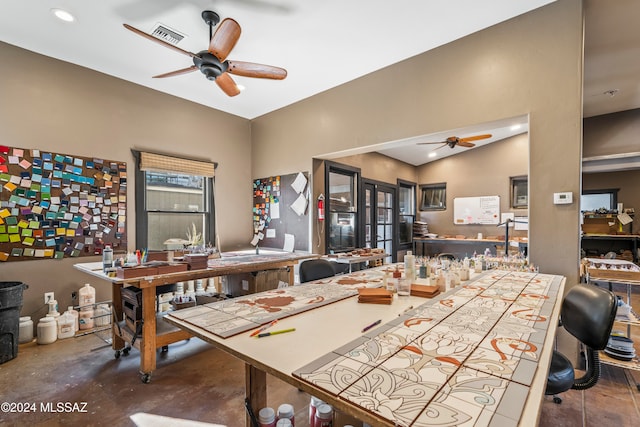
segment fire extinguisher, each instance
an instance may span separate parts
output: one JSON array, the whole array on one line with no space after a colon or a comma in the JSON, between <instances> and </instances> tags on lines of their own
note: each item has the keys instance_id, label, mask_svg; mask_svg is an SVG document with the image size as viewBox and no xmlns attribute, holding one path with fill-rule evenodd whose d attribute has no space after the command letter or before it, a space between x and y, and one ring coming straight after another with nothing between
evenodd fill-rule
<instances>
[{"instance_id":1,"label":"fire extinguisher","mask_svg":"<svg viewBox=\"0 0 640 427\"><path fill-rule=\"evenodd\" d=\"M325 219L324 194L320 194L318 197L317 201L317 205L318 221L324 221Z\"/></svg>"}]
</instances>

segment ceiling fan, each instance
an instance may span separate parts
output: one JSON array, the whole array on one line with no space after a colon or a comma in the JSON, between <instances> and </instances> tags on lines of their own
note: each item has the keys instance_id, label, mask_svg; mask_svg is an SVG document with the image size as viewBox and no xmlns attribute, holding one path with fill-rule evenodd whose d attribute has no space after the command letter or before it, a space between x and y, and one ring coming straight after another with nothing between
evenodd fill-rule
<instances>
[{"instance_id":1,"label":"ceiling fan","mask_svg":"<svg viewBox=\"0 0 640 427\"><path fill-rule=\"evenodd\" d=\"M483 139L491 138L493 136L490 134L481 134L483 135L478 135L462 138L454 136L448 137L445 141L430 142L426 142L418 143L418 145L433 144L442 144L441 146L436 148L436 150L445 147L443 146L448 146L453 149L456 145L467 148L471 148L475 146L475 144L469 141L475 141Z\"/></svg>"},{"instance_id":2,"label":"ceiling fan","mask_svg":"<svg viewBox=\"0 0 640 427\"><path fill-rule=\"evenodd\" d=\"M213 29L220 21L219 14L206 10L201 13L203 19L209 26L209 44L208 49L195 53L189 52L144 32L128 24L123 24L125 28L139 35L192 58L194 64L189 67L154 76L154 78L162 78L171 77L199 70L205 75L208 80L212 80L229 96L236 96L241 92L230 74L247 77L281 80L287 76L287 71L282 68L249 62L235 61L226 59L240 37L241 31L240 25L234 20L226 17L220 24L213 34Z\"/></svg>"}]
</instances>

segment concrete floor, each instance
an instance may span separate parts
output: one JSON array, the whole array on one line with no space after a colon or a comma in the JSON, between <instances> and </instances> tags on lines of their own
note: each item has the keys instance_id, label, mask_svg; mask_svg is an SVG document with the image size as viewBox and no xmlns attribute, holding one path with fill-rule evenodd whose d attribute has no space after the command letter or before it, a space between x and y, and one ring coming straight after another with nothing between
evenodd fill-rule
<instances>
[{"instance_id":1,"label":"concrete floor","mask_svg":"<svg viewBox=\"0 0 640 427\"><path fill-rule=\"evenodd\" d=\"M15 413L0 412L0 426L135 426L130 416L137 413L153 414L235 427L244 425L244 366L239 360L196 338L171 345L166 353L158 352L158 368L154 373L150 384L143 384L138 373L139 361L137 350L116 360L112 351L101 338L106 336L102 333L62 340L49 345L26 344L20 346L18 357L0 365L0 401L26 405L31 412ZM564 402L558 406L545 396L539 425L543 427L604 426L619 427L640 425L640 393L635 385L640 382L640 372L632 372L604 365L602 378L594 388L584 391L572 390L562 395ZM268 377L268 405L275 408L282 403L292 403L296 409L296 427L308 427L308 395L272 377ZM64 406L55 412L45 406L52 403L55 409L57 402L67 403L77 412L68 412ZM177 422L169 420L163 424L154 419L153 427L177 426ZM633 337L640 343L640 327L635 327ZM634 296L635 307L640 307L640 296L637 291Z\"/></svg>"}]
</instances>

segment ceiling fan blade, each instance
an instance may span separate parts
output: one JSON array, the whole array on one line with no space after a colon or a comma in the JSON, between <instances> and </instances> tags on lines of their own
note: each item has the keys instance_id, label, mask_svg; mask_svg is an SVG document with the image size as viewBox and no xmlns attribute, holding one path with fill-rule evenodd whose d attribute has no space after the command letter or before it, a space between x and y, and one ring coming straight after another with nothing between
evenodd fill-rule
<instances>
[{"instance_id":1,"label":"ceiling fan blade","mask_svg":"<svg viewBox=\"0 0 640 427\"><path fill-rule=\"evenodd\" d=\"M125 28L143 37L148 39L161 45L188 56L192 57L196 56L195 54L182 49L155 37L127 24L122 24Z\"/></svg>"},{"instance_id":2,"label":"ceiling fan blade","mask_svg":"<svg viewBox=\"0 0 640 427\"><path fill-rule=\"evenodd\" d=\"M278 67L255 63L229 60L228 62L228 72L235 75L258 78L263 78L281 80L287 76L287 72L285 69Z\"/></svg>"},{"instance_id":3,"label":"ceiling fan blade","mask_svg":"<svg viewBox=\"0 0 640 427\"><path fill-rule=\"evenodd\" d=\"M447 142L445 141L439 141L435 142L420 142L415 145L421 145L438 144L444 144Z\"/></svg>"},{"instance_id":4,"label":"ceiling fan blade","mask_svg":"<svg viewBox=\"0 0 640 427\"><path fill-rule=\"evenodd\" d=\"M457 145L462 147L471 148L475 146L475 144L473 143L466 142L462 140L460 140L457 144Z\"/></svg>"},{"instance_id":5,"label":"ceiling fan blade","mask_svg":"<svg viewBox=\"0 0 640 427\"><path fill-rule=\"evenodd\" d=\"M477 135L469 137L459 139L459 142L466 142L479 140L484 139L490 138L493 136L490 134L483 134L481 135Z\"/></svg>"},{"instance_id":6,"label":"ceiling fan blade","mask_svg":"<svg viewBox=\"0 0 640 427\"><path fill-rule=\"evenodd\" d=\"M218 76L215 80L216 84L229 96L232 97L238 95L240 91L236 84L229 74L226 72Z\"/></svg>"},{"instance_id":7,"label":"ceiling fan blade","mask_svg":"<svg viewBox=\"0 0 640 427\"><path fill-rule=\"evenodd\" d=\"M184 74L198 70L198 68L194 65L184 69L177 70L154 76L152 77L155 78L162 78L171 77Z\"/></svg>"},{"instance_id":8,"label":"ceiling fan blade","mask_svg":"<svg viewBox=\"0 0 640 427\"><path fill-rule=\"evenodd\" d=\"M445 147L449 145L446 143L442 143L442 145L441 146L436 148L433 150L431 151L435 151L437 150Z\"/></svg>"},{"instance_id":9,"label":"ceiling fan blade","mask_svg":"<svg viewBox=\"0 0 640 427\"><path fill-rule=\"evenodd\" d=\"M211 38L208 51L212 54L217 57L219 61L223 62L236 44L241 34L241 29L238 23L234 20L230 18L225 18L219 25L212 38Z\"/></svg>"}]
</instances>

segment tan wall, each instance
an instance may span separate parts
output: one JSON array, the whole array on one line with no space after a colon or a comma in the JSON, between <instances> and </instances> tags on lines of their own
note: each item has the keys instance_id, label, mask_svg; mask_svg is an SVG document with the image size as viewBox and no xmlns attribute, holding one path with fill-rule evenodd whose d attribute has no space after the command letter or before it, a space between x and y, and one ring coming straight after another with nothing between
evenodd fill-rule
<instances>
[{"instance_id":1,"label":"tan wall","mask_svg":"<svg viewBox=\"0 0 640 427\"><path fill-rule=\"evenodd\" d=\"M640 212L640 170L625 171L583 174L583 190L615 189L616 188L621 189L618 193L618 202L623 204L624 208L634 208L636 213ZM637 233L640 228L640 216L637 213L633 224L633 230Z\"/></svg>"},{"instance_id":2,"label":"tan wall","mask_svg":"<svg viewBox=\"0 0 640 427\"><path fill-rule=\"evenodd\" d=\"M636 109L626 111L598 116L588 118L584 120L584 130L583 157L587 158L597 156L640 152L640 145L638 142L638 135L640 135L640 109Z\"/></svg>"},{"instance_id":3,"label":"tan wall","mask_svg":"<svg viewBox=\"0 0 640 427\"><path fill-rule=\"evenodd\" d=\"M225 251L246 245L252 238L250 152L250 121L170 96L102 74L0 43L0 144L25 148L34 148L74 155L103 158L127 162L128 178L128 197L127 220L129 248L135 249L134 166L132 148L196 157L218 162L216 189L221 245ZM29 290L25 293L23 313L32 313L43 304L43 291L54 291L61 308L71 304L71 292L76 291L84 282L92 282L98 290L98 300L110 299L110 290L106 284L76 272L71 266L78 260L42 260L1 263L0 272L1 280L17 280L29 284ZM87 257L81 261L96 261L97 257Z\"/></svg>"},{"instance_id":4,"label":"tan wall","mask_svg":"<svg viewBox=\"0 0 640 427\"><path fill-rule=\"evenodd\" d=\"M484 225L455 225L453 215L454 197L500 196L500 213L511 212L518 216L528 216L528 209L512 209L510 203L510 177L528 175L528 134L522 134L517 136L470 150L464 153L448 157L429 163L417 168L418 178L418 185L445 182L447 190L446 211L419 211L419 219L428 223L429 231L437 234L464 235L468 237L476 237L478 232L486 236L497 236L504 235L504 228ZM510 230L510 236L526 237L527 232Z\"/></svg>"},{"instance_id":5,"label":"tan wall","mask_svg":"<svg viewBox=\"0 0 640 427\"><path fill-rule=\"evenodd\" d=\"M582 2L578 0L560 0L549 5L358 79L254 120L252 126L253 177L312 169L312 157L333 152L527 114L530 118L529 180L530 188L530 259L545 272L567 276L569 284L578 283L579 239L579 204L556 206L552 204L553 192L571 191L576 195L580 193L581 145L582 37L583 31Z\"/></svg>"},{"instance_id":6,"label":"tan wall","mask_svg":"<svg viewBox=\"0 0 640 427\"><path fill-rule=\"evenodd\" d=\"M395 186L398 179L412 182L416 182L416 168L412 165L402 162L379 153L374 152L357 155L333 159L331 161L350 166L356 167L360 169L362 178L378 181L390 184Z\"/></svg>"}]
</instances>

